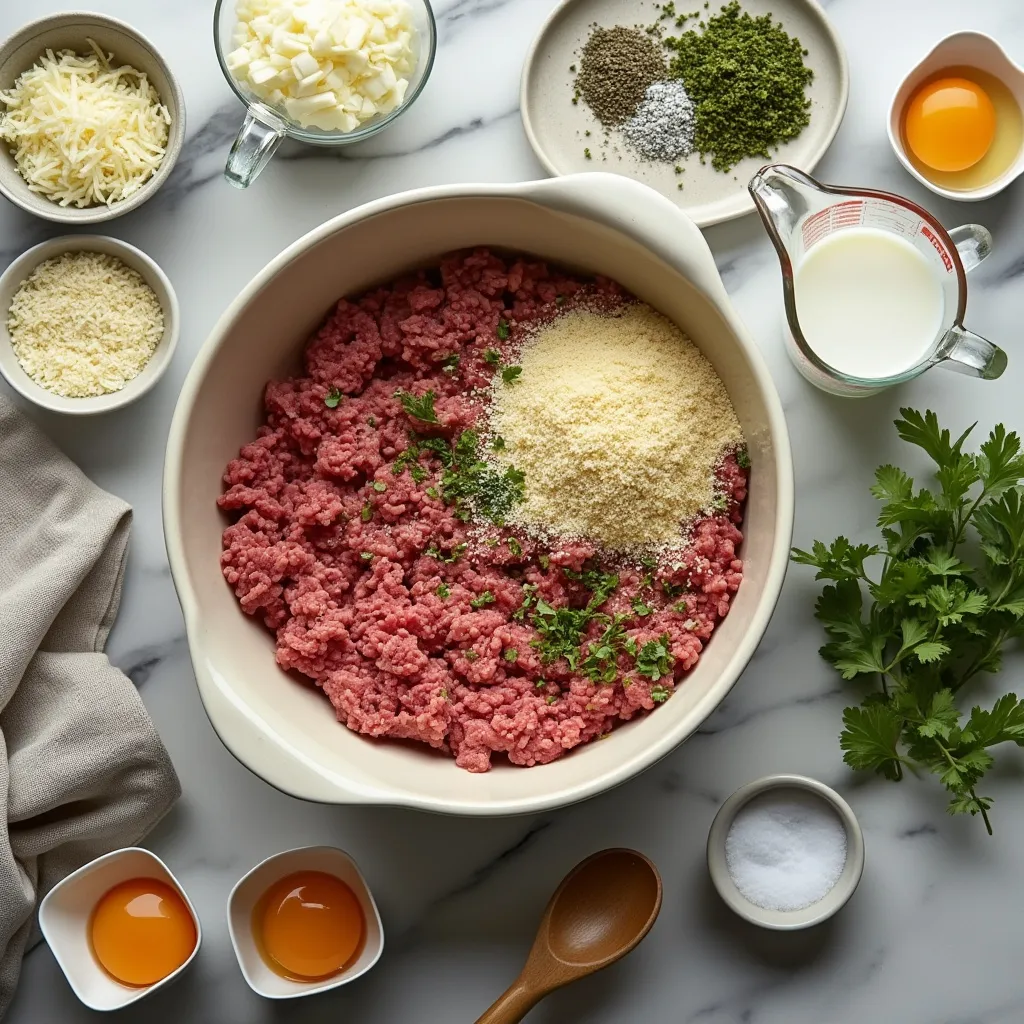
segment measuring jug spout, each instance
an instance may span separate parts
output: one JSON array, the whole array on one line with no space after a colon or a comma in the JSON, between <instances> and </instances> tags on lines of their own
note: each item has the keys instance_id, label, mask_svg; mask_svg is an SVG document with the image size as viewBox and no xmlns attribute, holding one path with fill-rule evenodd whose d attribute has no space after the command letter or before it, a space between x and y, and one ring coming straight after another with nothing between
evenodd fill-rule
<instances>
[{"instance_id":1,"label":"measuring jug spout","mask_svg":"<svg viewBox=\"0 0 1024 1024\"><path fill-rule=\"evenodd\" d=\"M748 189L755 203L756 208L777 249L789 251L789 243L801 218L819 208L824 191L815 180L794 167L784 164L774 164L763 167L753 176L748 184Z\"/></svg>"}]
</instances>

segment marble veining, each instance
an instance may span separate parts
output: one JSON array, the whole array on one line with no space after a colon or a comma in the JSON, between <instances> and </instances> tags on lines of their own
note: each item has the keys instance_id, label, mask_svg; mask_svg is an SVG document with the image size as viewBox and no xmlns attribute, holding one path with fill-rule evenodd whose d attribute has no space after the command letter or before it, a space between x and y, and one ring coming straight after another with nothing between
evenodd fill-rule
<instances>
[{"instance_id":1,"label":"marble veining","mask_svg":"<svg viewBox=\"0 0 1024 1024\"><path fill-rule=\"evenodd\" d=\"M261 1024L339 1020L371 1024L447 1024L473 1020L516 974L549 893L572 864L606 845L634 845L653 857L665 877L665 907L650 937L628 960L539 1006L530 1024L1017 1024L1024 1019L1024 922L1015 900L1024 835L1024 758L1008 750L990 779L996 835L989 840L977 821L947 818L943 794L931 779L894 784L854 777L841 763L837 739L847 689L816 656L821 637L811 614L817 589L808 570L793 568L762 646L732 694L691 740L640 778L586 804L548 815L498 820L458 820L393 809L328 808L302 803L273 790L237 763L214 735L198 699L164 550L159 509L163 445L178 390L192 358L226 304L269 258L327 217L396 191L434 183L524 180L542 175L517 118L519 73L526 50L554 0L448 0L437 5L439 47L433 76L410 114L370 143L334 152L286 144L253 189L235 193L221 179L222 163L243 111L222 79L212 48L210 0L91 0L90 6L130 21L156 41L182 81L190 120L185 152L161 194L140 210L102 228L148 251L172 277L182 305L182 338L173 365L157 389L133 408L85 423L29 411L94 480L133 504L135 517L123 605L110 645L111 657L136 681L182 777L184 797L148 841L184 881L204 921L203 954L177 984L118 1016L128 1024ZM1024 294L1024 183L980 204L960 205L931 195L900 168L884 137L888 100L902 76L941 35L969 27L994 34L1016 61L1024 61L1024 17L1016 0L830 0L825 5L848 49L852 85L846 121L817 172L824 180L899 191L931 208L947 226L979 220L995 234L995 254L971 276L967 325L1008 349L1011 368L1000 382L983 383L936 370L898 392L845 404L813 390L793 371L781 346L781 287L775 256L754 215L706 231L728 291L761 347L782 396L794 445L798 494L795 542L803 546L841 531L858 540L870 538L876 509L866 487L877 463L906 458L890 425L901 403L935 408L951 427L1024 426L1019 400L1024 374L1019 312ZM720 802L744 781L774 771L805 772L839 788L864 825L868 862L860 890L840 916L812 934L764 934L732 916L713 893L703 860L706 834ZM388 942L380 965L360 982L316 999L276 1007L248 991L230 949L223 907L232 884L257 861L287 846L331 843L349 850L364 869L381 907ZM72 1024L89 1021L44 946L29 956L10 1024ZM0 205L0 265L61 230ZM0 3L0 35L66 5L59 0ZM1024 686L1024 664L1011 655L999 687Z\"/></svg>"}]
</instances>

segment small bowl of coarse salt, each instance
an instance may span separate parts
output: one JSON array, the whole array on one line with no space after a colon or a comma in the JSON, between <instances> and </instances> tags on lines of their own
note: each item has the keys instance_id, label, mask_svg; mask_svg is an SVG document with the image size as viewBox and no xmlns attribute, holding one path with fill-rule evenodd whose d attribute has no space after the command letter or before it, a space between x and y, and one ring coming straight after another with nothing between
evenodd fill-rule
<instances>
[{"instance_id":1,"label":"small bowl of coarse salt","mask_svg":"<svg viewBox=\"0 0 1024 1024\"><path fill-rule=\"evenodd\" d=\"M27 250L0 275L0 373L17 393L39 406L55 412L81 415L107 412L134 402L155 385L171 361L179 333L179 311L176 295L166 275L147 254L123 241L105 236L73 235L51 239Z\"/></svg>"},{"instance_id":2,"label":"small bowl of coarse salt","mask_svg":"<svg viewBox=\"0 0 1024 1024\"><path fill-rule=\"evenodd\" d=\"M708 838L707 861L713 884L725 903L737 914L756 925L777 930L798 930L822 923L844 906L857 888L865 866L863 833L849 804L831 788L809 777L779 774L762 778L741 787L722 805L712 825Z\"/></svg>"}]
</instances>

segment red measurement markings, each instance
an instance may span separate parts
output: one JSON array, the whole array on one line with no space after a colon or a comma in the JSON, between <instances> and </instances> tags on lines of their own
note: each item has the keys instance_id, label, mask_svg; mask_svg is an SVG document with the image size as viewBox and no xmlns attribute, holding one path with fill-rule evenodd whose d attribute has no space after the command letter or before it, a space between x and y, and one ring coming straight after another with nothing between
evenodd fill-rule
<instances>
[{"instance_id":1,"label":"red measurement markings","mask_svg":"<svg viewBox=\"0 0 1024 1024\"><path fill-rule=\"evenodd\" d=\"M938 254L946 269L947 273L953 271L953 263L950 255L945 246L930 228L923 223L919 231L926 237Z\"/></svg>"},{"instance_id":2,"label":"red measurement markings","mask_svg":"<svg viewBox=\"0 0 1024 1024\"><path fill-rule=\"evenodd\" d=\"M863 200L849 200L831 206L807 218L802 227L802 239L805 251L823 238L837 230L861 224L863 219L864 205Z\"/></svg>"}]
</instances>

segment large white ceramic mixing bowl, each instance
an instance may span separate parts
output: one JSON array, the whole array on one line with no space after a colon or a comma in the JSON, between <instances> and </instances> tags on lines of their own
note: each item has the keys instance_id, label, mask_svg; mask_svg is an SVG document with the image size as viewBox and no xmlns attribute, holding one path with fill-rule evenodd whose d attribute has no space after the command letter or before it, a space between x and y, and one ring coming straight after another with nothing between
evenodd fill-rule
<instances>
[{"instance_id":1,"label":"large white ceramic mixing bowl","mask_svg":"<svg viewBox=\"0 0 1024 1024\"><path fill-rule=\"evenodd\" d=\"M387 804L466 815L521 814L565 805L607 790L654 764L696 730L734 685L765 632L784 579L793 522L793 480L789 442L780 400L755 345L732 308L703 236L688 218L655 191L618 175L590 174L516 185L467 185L422 189L379 200L329 221L294 243L260 272L227 309L197 357L182 389L170 432L164 478L165 533L173 577L183 609L194 668L204 704L218 735L237 758L272 785L295 796L325 803ZM549 765L519 769L499 762L488 774L470 774L425 746L369 740L340 726L326 697L282 672L275 663L273 638L259 623L243 614L219 569L221 535L226 523L216 506L224 467L258 429L265 381L298 369L303 344L338 298L357 293L456 248L482 245L524 251L577 269L609 275L676 322L704 352L725 382L748 439L752 470L742 553L747 568L731 611L712 638L698 665L667 703Z\"/></svg>"}]
</instances>

